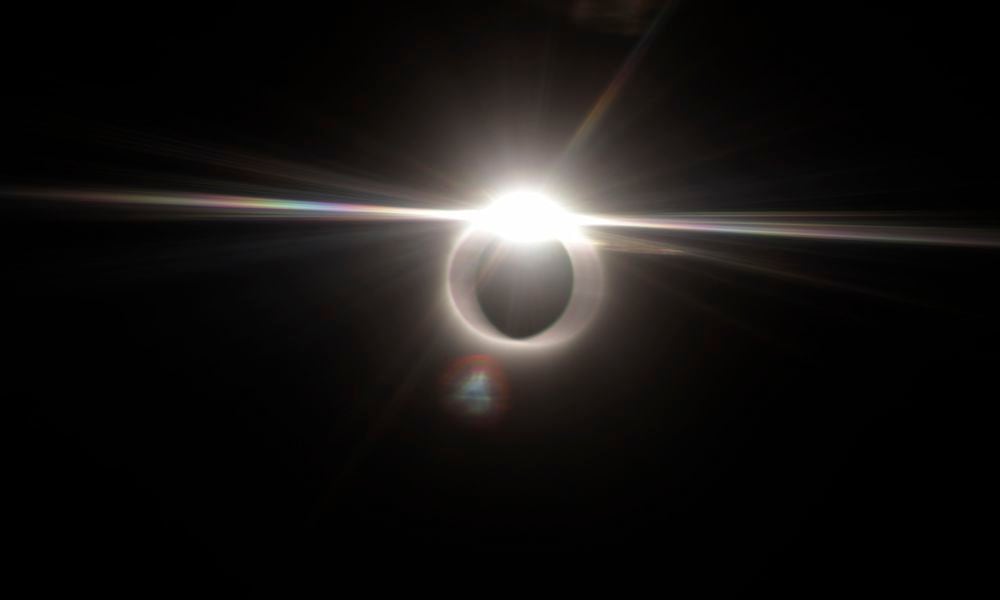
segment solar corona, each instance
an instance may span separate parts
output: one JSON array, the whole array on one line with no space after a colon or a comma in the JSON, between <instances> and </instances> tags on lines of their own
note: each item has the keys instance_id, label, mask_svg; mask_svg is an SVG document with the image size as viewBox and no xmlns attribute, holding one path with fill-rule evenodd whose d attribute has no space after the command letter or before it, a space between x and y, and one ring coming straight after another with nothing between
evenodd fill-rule
<instances>
[{"instance_id":1,"label":"solar corona","mask_svg":"<svg viewBox=\"0 0 1000 600\"><path fill-rule=\"evenodd\" d=\"M453 313L471 334L482 341L513 349L536 349L560 344L575 338L592 319L598 307L602 293L602 274L600 262L594 247L579 228L580 218L567 210L542 191L522 188L500 195L489 205L471 217L469 226L457 239L447 263L446 278L446 296ZM572 288L565 308L552 324L534 335L518 339L505 334L485 315L476 294L476 288L480 275L480 266L485 256L498 242L531 245L555 241L564 247L572 270Z\"/></svg>"}]
</instances>

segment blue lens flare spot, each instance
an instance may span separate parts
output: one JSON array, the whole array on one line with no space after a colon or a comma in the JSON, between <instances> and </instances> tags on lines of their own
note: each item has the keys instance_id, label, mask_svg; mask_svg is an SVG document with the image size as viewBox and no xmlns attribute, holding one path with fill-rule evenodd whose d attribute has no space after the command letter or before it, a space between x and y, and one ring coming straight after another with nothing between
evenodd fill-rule
<instances>
[{"instance_id":1,"label":"blue lens flare spot","mask_svg":"<svg viewBox=\"0 0 1000 600\"><path fill-rule=\"evenodd\" d=\"M457 359L448 369L445 378L446 392L446 400L449 410L457 415L477 421L491 421L501 416L506 409L507 389L506 379L498 361L487 355L473 355Z\"/></svg>"}]
</instances>

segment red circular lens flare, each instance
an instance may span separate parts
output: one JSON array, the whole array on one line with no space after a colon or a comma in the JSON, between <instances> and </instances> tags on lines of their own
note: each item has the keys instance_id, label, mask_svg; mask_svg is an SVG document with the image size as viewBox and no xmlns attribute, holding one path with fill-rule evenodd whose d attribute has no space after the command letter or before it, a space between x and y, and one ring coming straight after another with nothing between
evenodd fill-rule
<instances>
[{"instance_id":1,"label":"red circular lens flare","mask_svg":"<svg viewBox=\"0 0 1000 600\"><path fill-rule=\"evenodd\" d=\"M447 370L444 377L446 392L445 397L449 410L453 413L480 423L496 421L507 410L508 387L505 374L499 362L491 356L480 354L463 357L455 361Z\"/></svg>"}]
</instances>

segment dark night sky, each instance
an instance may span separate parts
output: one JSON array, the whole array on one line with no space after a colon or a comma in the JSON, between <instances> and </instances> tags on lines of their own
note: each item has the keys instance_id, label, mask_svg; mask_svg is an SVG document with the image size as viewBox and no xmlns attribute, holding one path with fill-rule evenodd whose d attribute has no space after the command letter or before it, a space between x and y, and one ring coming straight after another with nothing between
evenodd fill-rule
<instances>
[{"instance_id":1,"label":"dark night sky","mask_svg":"<svg viewBox=\"0 0 1000 600\"><path fill-rule=\"evenodd\" d=\"M454 231L451 225L156 221L118 210L3 199L8 406L15 409L10 489L19 562L37 583L212 581L237 588L287 576L342 577L361 568L430 561L445 575L478 551L501 553L482 561L512 576L522 563L579 553L602 564L635 556L661 584L696 573L716 582L897 580L921 571L948 580L981 564L972 547L987 503L987 405L996 400L996 250L689 236L684 241L801 278L781 277L678 256L605 255L606 299L598 319L578 341L559 353L498 358L509 381L509 407L501 420L480 427L449 413L442 403L441 374L460 356L489 351L457 340L441 306L441 271ZM4 44L3 185L80 187L91 185L215 192L272 189L316 195L321 188L162 151L172 143L220 147L449 197L497 186L507 177L553 174L581 209L636 213L677 210L906 211L961 225L996 226L986 88L993 71L985 17L941 7L876 10L833 3L796 9L747 3L685 2L670 13L604 119L578 149L559 161L572 135L639 39L615 20L571 19L573 1L491 3L379 3L361 12L250 9L221 13L75 10L11 15Z\"/></svg>"}]
</instances>

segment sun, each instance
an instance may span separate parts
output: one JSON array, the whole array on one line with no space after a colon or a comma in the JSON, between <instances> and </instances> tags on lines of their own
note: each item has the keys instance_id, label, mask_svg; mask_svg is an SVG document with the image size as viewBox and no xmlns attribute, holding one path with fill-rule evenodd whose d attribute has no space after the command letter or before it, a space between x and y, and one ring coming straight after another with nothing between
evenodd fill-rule
<instances>
[{"instance_id":1,"label":"sun","mask_svg":"<svg viewBox=\"0 0 1000 600\"><path fill-rule=\"evenodd\" d=\"M501 194L490 205L476 213L472 220L472 224L475 229L491 233L505 240L520 243L535 243L553 240L565 241L578 239L579 233L576 217L543 192L532 189L518 189Z\"/></svg>"}]
</instances>

